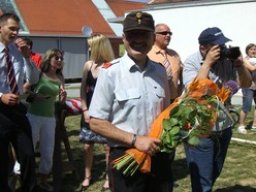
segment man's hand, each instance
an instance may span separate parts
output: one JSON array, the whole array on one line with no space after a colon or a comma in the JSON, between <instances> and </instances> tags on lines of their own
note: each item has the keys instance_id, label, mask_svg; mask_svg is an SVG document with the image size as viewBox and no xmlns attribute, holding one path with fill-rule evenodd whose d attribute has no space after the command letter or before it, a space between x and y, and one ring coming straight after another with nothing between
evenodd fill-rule
<instances>
[{"instance_id":1,"label":"man's hand","mask_svg":"<svg viewBox=\"0 0 256 192\"><path fill-rule=\"evenodd\" d=\"M139 136L137 135L135 144L133 145L139 150L145 152L152 156L153 155L158 152L159 152L160 149L159 148L160 140L159 139L143 136Z\"/></svg>"},{"instance_id":2,"label":"man's hand","mask_svg":"<svg viewBox=\"0 0 256 192\"><path fill-rule=\"evenodd\" d=\"M11 93L5 93L7 94L3 94L1 97L1 102L7 105L13 106L14 105L18 104L19 102L19 96L15 94Z\"/></svg>"},{"instance_id":3,"label":"man's hand","mask_svg":"<svg viewBox=\"0 0 256 192\"><path fill-rule=\"evenodd\" d=\"M26 58L30 58L31 51L24 40L21 38L17 38L15 41L15 43L19 50L25 59Z\"/></svg>"},{"instance_id":4,"label":"man's hand","mask_svg":"<svg viewBox=\"0 0 256 192\"><path fill-rule=\"evenodd\" d=\"M214 45L214 46L210 48L206 55L206 57L204 61L204 64L208 65L208 67L214 66L213 65L219 60L220 56L220 49L219 45Z\"/></svg>"},{"instance_id":5,"label":"man's hand","mask_svg":"<svg viewBox=\"0 0 256 192\"><path fill-rule=\"evenodd\" d=\"M244 66L244 63L247 61L244 60L242 56L239 57L235 60L233 62L234 66L237 68Z\"/></svg>"},{"instance_id":6,"label":"man's hand","mask_svg":"<svg viewBox=\"0 0 256 192\"><path fill-rule=\"evenodd\" d=\"M208 78L209 72L214 64L219 60L220 56L220 49L219 45L215 45L210 48L209 49L206 54L204 61L197 75L198 80L199 79L204 78Z\"/></svg>"}]
</instances>

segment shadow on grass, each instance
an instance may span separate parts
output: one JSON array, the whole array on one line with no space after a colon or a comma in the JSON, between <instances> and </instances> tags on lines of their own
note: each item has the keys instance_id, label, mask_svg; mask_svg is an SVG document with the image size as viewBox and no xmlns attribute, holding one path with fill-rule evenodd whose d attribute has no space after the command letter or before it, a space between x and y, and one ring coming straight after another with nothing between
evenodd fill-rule
<instances>
[{"instance_id":1,"label":"shadow on grass","mask_svg":"<svg viewBox=\"0 0 256 192\"><path fill-rule=\"evenodd\" d=\"M247 125L246 124L246 129L249 130L251 129L253 122L254 121L249 121Z\"/></svg>"},{"instance_id":2,"label":"shadow on grass","mask_svg":"<svg viewBox=\"0 0 256 192\"><path fill-rule=\"evenodd\" d=\"M69 173L64 173L62 182L63 184L62 191L65 192L71 192L80 191L82 180L83 182L84 176L84 164L83 153L82 148L75 148L77 149L73 149L74 159L75 170L78 177L75 176L75 174ZM105 153L103 152L97 153L97 148L95 145L96 154L94 154L94 157L92 169L92 178L90 184L90 186L95 184L98 181L102 181L105 177L105 171L106 167L105 158Z\"/></svg>"},{"instance_id":3,"label":"shadow on grass","mask_svg":"<svg viewBox=\"0 0 256 192\"><path fill-rule=\"evenodd\" d=\"M189 171L187 165L186 160L184 157L183 159L179 159L174 161L172 166L173 168L173 172L174 182L187 177L189 175Z\"/></svg>"},{"instance_id":4,"label":"shadow on grass","mask_svg":"<svg viewBox=\"0 0 256 192\"><path fill-rule=\"evenodd\" d=\"M80 132L80 130L72 130L67 132L68 137L73 136L78 136Z\"/></svg>"},{"instance_id":5,"label":"shadow on grass","mask_svg":"<svg viewBox=\"0 0 256 192\"><path fill-rule=\"evenodd\" d=\"M256 188L251 188L253 187L248 186L234 185L236 186L226 187L228 188L223 188L215 190L215 192L255 192L256 190Z\"/></svg>"}]
</instances>

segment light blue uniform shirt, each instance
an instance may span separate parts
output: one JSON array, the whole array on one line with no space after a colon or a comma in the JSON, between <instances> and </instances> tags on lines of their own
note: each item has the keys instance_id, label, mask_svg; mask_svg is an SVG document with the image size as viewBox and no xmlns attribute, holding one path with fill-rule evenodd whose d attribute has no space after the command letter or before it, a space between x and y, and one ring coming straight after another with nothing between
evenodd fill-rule
<instances>
[{"instance_id":1,"label":"light blue uniform shirt","mask_svg":"<svg viewBox=\"0 0 256 192\"><path fill-rule=\"evenodd\" d=\"M39 73L35 65L29 60L31 59L25 59L21 54L14 43L12 43L8 45L10 59L13 64L14 71L17 85L18 85L18 89L19 94L23 94L23 85L25 80L29 80L30 84L34 84L38 81L39 75ZM5 47L0 41L0 90L0 94L9 93L10 91L10 87L8 82L7 73L7 68L6 57L4 51Z\"/></svg>"},{"instance_id":2,"label":"light blue uniform shirt","mask_svg":"<svg viewBox=\"0 0 256 192\"><path fill-rule=\"evenodd\" d=\"M122 130L140 135L145 135L147 134L151 124L161 111L169 105L170 97L166 72L164 67L148 59L147 65L142 72L139 68L127 54L126 54L119 59L112 61L113 65L106 69L101 69L96 85L89 111L90 116L109 121L117 127ZM111 143L109 144L112 146L115 144Z\"/></svg>"}]
</instances>

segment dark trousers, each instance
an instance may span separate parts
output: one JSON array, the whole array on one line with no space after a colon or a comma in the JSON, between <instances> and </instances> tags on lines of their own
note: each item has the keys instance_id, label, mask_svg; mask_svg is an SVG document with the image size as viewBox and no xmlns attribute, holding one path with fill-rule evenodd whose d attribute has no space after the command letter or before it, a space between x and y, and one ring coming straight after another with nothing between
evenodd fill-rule
<instances>
[{"instance_id":1,"label":"dark trousers","mask_svg":"<svg viewBox=\"0 0 256 192\"><path fill-rule=\"evenodd\" d=\"M8 150L11 143L14 148L17 159L21 166L21 192L33 192L37 190L35 188L36 184L35 159L33 145L32 141L31 128L28 120L26 117L26 108L23 104L19 104L14 106L8 106L0 102L0 191L7 192L11 191L8 185L8 180L10 164L9 152Z\"/></svg>"},{"instance_id":2,"label":"dark trousers","mask_svg":"<svg viewBox=\"0 0 256 192\"><path fill-rule=\"evenodd\" d=\"M214 183L221 173L225 160L229 144L231 139L232 133L232 128L229 128L222 131L213 133L213 135L209 138L201 138L198 146L191 146L187 144L184 144L186 156L187 163L190 171L191 181L192 192L211 192L213 187Z\"/></svg>"},{"instance_id":3,"label":"dark trousers","mask_svg":"<svg viewBox=\"0 0 256 192\"><path fill-rule=\"evenodd\" d=\"M173 186L173 182L171 165L171 161L173 157L166 153L159 153L152 157L151 172L148 174L142 174L139 170L132 176L123 176L122 172L118 171L110 164L109 168L109 172L111 188L113 192L172 192ZM126 149L124 148L111 148L110 153L110 163L115 159L123 155Z\"/></svg>"}]
</instances>

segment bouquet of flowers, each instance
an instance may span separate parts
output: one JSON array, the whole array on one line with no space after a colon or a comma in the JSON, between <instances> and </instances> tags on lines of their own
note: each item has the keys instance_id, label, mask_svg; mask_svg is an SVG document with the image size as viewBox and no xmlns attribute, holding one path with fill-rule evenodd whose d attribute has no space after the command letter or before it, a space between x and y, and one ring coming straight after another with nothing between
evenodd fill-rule
<instances>
[{"instance_id":1,"label":"bouquet of flowers","mask_svg":"<svg viewBox=\"0 0 256 192\"><path fill-rule=\"evenodd\" d=\"M163 120L163 131L161 137L161 148L160 146L162 152L170 152L174 150L180 142L186 142L190 144L195 146L200 142L199 138L208 137L211 133L215 123L218 116L218 112L223 108L223 104L226 99L230 96L230 89L224 88L219 89L217 85L210 80L206 79L200 79L192 82L184 93L177 102L179 103L170 113L169 118Z\"/></svg>"},{"instance_id":2,"label":"bouquet of flowers","mask_svg":"<svg viewBox=\"0 0 256 192\"><path fill-rule=\"evenodd\" d=\"M183 142L187 142L191 145L197 145L202 137L209 137L217 119L219 110L222 108L223 104L230 95L231 93L230 89L226 87L219 88L214 82L208 79L195 79L178 99L162 112L154 121L151 126L148 136L151 137L160 138L161 142L160 148L161 152L172 152L177 146L177 145ZM150 172L151 164L151 156L134 148L126 150L125 155L113 161L113 165L117 170L122 170L124 175L133 175L138 169L144 173Z\"/></svg>"}]
</instances>

